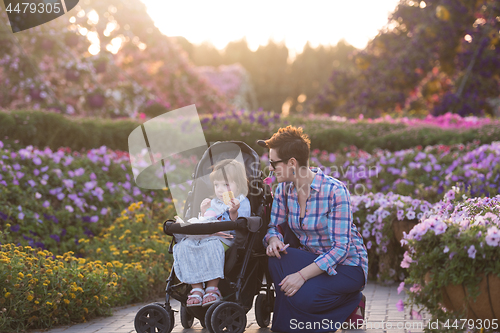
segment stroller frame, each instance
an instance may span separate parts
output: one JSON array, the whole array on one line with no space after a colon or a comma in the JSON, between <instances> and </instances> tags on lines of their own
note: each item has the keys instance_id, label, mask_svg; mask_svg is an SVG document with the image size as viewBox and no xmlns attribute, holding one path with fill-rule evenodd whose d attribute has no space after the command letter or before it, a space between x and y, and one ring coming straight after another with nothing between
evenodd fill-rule
<instances>
[{"instance_id":1,"label":"stroller frame","mask_svg":"<svg viewBox=\"0 0 500 333\"><path fill-rule=\"evenodd\" d=\"M272 201L270 187L262 182L263 175L258 155L245 143L234 141L218 142L209 147L197 165L194 175L207 172L207 160L214 166L214 154L217 160L233 158L235 145L239 148L244 157L247 174L252 191L249 195L252 211L252 217L240 217L235 221L225 221L184 226L172 220L164 221L164 233L173 237L168 250L172 255L175 242L175 234L196 235L210 234L221 231L236 230L235 243L226 253L224 280L220 280L219 286L225 297L208 307L187 307L186 302L191 286L182 282L175 284L177 278L173 266L166 281L165 303L155 303L149 304L140 309L135 318L135 328L138 333L170 333L174 326L174 311L170 305L171 297L181 302L180 316L182 326L187 329L192 326L195 318L199 319L202 326L207 328L210 333L229 332L242 333L246 327L246 313L251 309L255 295L255 316L260 328L269 326L274 304L274 292L272 282L267 267L267 256L261 240L267 229ZM198 215L200 197L195 196L197 183L193 181L193 186L187 197L184 209L184 219ZM250 162L252 167L255 162L259 165L259 170L246 166ZM259 281L258 285L252 285L253 279ZM217 156L217 151L223 153ZM256 188L258 193L253 193Z\"/></svg>"}]
</instances>

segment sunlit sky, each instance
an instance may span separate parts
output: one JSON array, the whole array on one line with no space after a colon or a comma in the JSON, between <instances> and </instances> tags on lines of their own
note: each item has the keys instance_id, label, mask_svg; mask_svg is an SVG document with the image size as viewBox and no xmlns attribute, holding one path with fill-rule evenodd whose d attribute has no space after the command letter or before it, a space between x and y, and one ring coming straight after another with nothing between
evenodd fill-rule
<instances>
[{"instance_id":1,"label":"sunlit sky","mask_svg":"<svg viewBox=\"0 0 500 333\"><path fill-rule=\"evenodd\" d=\"M396 7L400 0L314 0L310 1L270 0L237 1L233 0L141 0L146 4L148 12L161 32L169 36L183 36L192 43L197 44L207 40L220 49L224 48L228 42L246 37L249 47L254 50L260 45L265 45L270 38L278 42L284 41L292 53L300 53L307 40L313 47L322 44L336 44L341 38L357 48L364 48L369 40L376 36L378 32L387 22L388 16Z\"/></svg>"}]
</instances>

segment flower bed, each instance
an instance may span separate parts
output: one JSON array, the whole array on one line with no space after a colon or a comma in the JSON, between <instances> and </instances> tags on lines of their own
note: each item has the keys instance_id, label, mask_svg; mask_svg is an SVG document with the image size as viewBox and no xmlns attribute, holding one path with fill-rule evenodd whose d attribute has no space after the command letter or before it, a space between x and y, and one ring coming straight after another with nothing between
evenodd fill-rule
<instances>
[{"instance_id":1,"label":"flower bed","mask_svg":"<svg viewBox=\"0 0 500 333\"><path fill-rule=\"evenodd\" d=\"M404 221L416 221L423 216L424 213L432 208L432 204L423 200L413 199L407 196L403 196L391 193L386 194L380 193L371 193L361 196L351 196L353 217L358 230L362 236L368 251L369 263L369 278L374 279L382 283L391 283L405 279L406 271L399 267L404 251L395 237L393 229L394 224Z\"/></svg>"},{"instance_id":2,"label":"flower bed","mask_svg":"<svg viewBox=\"0 0 500 333\"><path fill-rule=\"evenodd\" d=\"M0 175L0 225L4 231L6 224L10 224L8 236L3 239L1 243L13 243L46 249L56 252L76 251L76 247L80 240L98 234L102 228L108 226L118 216L125 205L135 201L143 201L147 203L171 201L168 191L155 192L142 190L134 186L127 153L110 151L105 147L90 150L84 153L72 152L64 148L54 151L49 149L41 150L29 147L15 151L3 148L0 141L0 167L2 171Z\"/></svg>"},{"instance_id":3,"label":"flower bed","mask_svg":"<svg viewBox=\"0 0 500 333\"><path fill-rule=\"evenodd\" d=\"M48 251L9 244L0 245L0 278L2 285L0 292L0 331L14 331L32 328L47 328L51 326L85 321L95 316L110 314L111 307L140 301L145 301L159 296L165 286L165 279L169 272L171 258L167 251L169 243L161 231L163 220L157 217L172 217L172 205L156 206L154 211L140 202L131 204L110 227L103 230L99 236L79 242L78 253L86 258L77 258L72 251L57 256Z\"/></svg>"},{"instance_id":4,"label":"flower bed","mask_svg":"<svg viewBox=\"0 0 500 333\"><path fill-rule=\"evenodd\" d=\"M424 215L420 224L413 228L406 238L410 250L406 253L400 266L408 268L409 276L404 283L409 287L409 305L420 310L426 308L432 315L434 319L439 319L441 324L463 318L485 320L489 318L491 323L491 313L478 313L472 308L479 303L485 305L498 303L496 297L492 300L490 295L480 292L479 284L487 275L490 282L500 275L500 195L490 198L470 198L458 195L454 188L445 194L445 200ZM457 286L464 294L464 303L458 307L450 302L448 287Z\"/></svg>"}]
</instances>

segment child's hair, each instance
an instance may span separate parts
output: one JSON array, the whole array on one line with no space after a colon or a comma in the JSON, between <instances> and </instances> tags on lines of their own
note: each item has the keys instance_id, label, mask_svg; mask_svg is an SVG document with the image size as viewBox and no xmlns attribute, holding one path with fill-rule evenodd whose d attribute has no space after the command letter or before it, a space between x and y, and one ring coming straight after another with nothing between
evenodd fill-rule
<instances>
[{"instance_id":1,"label":"child's hair","mask_svg":"<svg viewBox=\"0 0 500 333\"><path fill-rule=\"evenodd\" d=\"M241 195L247 196L248 192L248 181L246 175L245 167L239 162L235 160L230 159L226 159L218 162L213 168L213 170L210 175L210 180L212 184L215 181L226 181L223 174L222 170L223 168L227 177L227 181L234 181L238 188L239 193L234 195L243 194Z\"/></svg>"}]
</instances>

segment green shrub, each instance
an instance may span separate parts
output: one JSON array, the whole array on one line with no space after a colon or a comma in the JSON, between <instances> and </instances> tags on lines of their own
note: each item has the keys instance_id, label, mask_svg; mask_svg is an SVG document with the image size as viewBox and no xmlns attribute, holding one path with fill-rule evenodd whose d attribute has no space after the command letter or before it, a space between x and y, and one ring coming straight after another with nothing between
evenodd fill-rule
<instances>
[{"instance_id":1,"label":"green shrub","mask_svg":"<svg viewBox=\"0 0 500 333\"><path fill-rule=\"evenodd\" d=\"M234 111L225 114L200 116L207 142L235 140L246 142L260 154L264 152L263 148L256 145L256 140L268 138L281 127L288 125L301 126L311 138L311 148L335 152L353 145L370 153L377 148L395 151L419 146L466 143L479 140L482 144L500 140L500 129L498 125L488 124L478 128L446 129L430 126L408 126L403 124L356 122L337 122L327 119L292 116L283 119L279 114L263 112ZM56 149L63 146L76 150L96 148L104 145L112 149L128 151L128 135L141 123L133 120L106 120L94 118L71 118L58 114L40 111L17 110L9 112L0 112L0 141L7 137L11 140L17 140L21 146L31 145Z\"/></svg>"}]
</instances>

